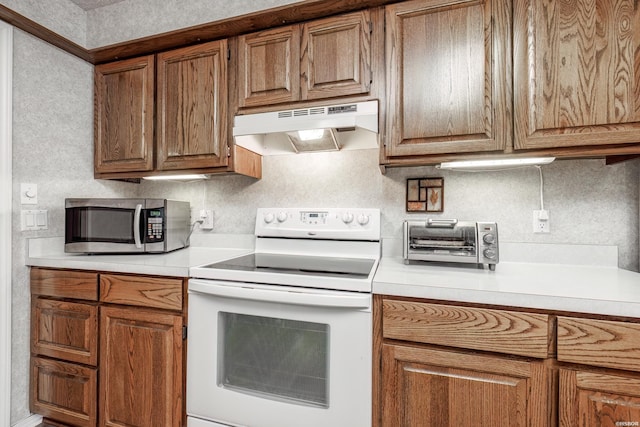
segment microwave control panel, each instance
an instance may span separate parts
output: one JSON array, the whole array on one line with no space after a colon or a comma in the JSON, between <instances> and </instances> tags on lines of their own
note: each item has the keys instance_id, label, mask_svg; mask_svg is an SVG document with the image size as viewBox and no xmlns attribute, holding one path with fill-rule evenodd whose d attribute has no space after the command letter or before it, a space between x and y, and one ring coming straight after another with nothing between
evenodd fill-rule
<instances>
[{"instance_id":1,"label":"microwave control panel","mask_svg":"<svg viewBox=\"0 0 640 427\"><path fill-rule=\"evenodd\" d=\"M162 242L164 239L164 209L146 209L145 212L145 221L146 225L145 236L146 234L145 242L147 243Z\"/></svg>"}]
</instances>

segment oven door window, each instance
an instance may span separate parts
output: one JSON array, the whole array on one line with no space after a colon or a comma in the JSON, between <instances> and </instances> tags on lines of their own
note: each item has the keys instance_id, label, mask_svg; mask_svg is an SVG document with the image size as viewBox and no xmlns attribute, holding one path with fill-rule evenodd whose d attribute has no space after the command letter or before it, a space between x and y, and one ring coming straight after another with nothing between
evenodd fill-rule
<instances>
[{"instance_id":1,"label":"oven door window","mask_svg":"<svg viewBox=\"0 0 640 427\"><path fill-rule=\"evenodd\" d=\"M218 352L219 386L261 397L294 403L328 408L329 383L329 326L324 324L266 317L219 312L220 330Z\"/></svg>"}]
</instances>

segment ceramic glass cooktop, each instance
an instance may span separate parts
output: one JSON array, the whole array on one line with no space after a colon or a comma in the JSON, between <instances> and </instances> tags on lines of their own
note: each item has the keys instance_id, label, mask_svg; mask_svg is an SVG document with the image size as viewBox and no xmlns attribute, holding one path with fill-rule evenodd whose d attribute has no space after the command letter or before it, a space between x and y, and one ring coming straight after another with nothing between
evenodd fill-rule
<instances>
[{"instance_id":1,"label":"ceramic glass cooktop","mask_svg":"<svg viewBox=\"0 0 640 427\"><path fill-rule=\"evenodd\" d=\"M314 256L260 253L251 254L212 264L204 266L204 268L286 274L296 274L348 278L366 278L370 273L376 260L370 259Z\"/></svg>"}]
</instances>

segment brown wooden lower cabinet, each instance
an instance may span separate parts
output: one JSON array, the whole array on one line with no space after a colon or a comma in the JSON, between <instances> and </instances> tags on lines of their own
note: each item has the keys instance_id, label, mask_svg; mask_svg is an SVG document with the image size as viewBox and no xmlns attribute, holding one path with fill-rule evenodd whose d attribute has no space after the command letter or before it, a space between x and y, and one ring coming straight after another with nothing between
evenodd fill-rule
<instances>
[{"instance_id":1,"label":"brown wooden lower cabinet","mask_svg":"<svg viewBox=\"0 0 640 427\"><path fill-rule=\"evenodd\" d=\"M111 426L146 427L178 427L185 424L184 373L185 354L183 340L186 279L179 278L73 271L58 269L32 268L31 275L32 306L31 381L30 406L32 412L43 415L48 425L65 425L81 427Z\"/></svg>"},{"instance_id":2,"label":"brown wooden lower cabinet","mask_svg":"<svg viewBox=\"0 0 640 427\"><path fill-rule=\"evenodd\" d=\"M382 352L382 381L384 389L382 399L382 426L420 427L489 426L502 426L519 427L545 425L548 414L547 368L539 361L532 362L470 353L437 350L429 348L384 344Z\"/></svg>"},{"instance_id":3,"label":"brown wooden lower cabinet","mask_svg":"<svg viewBox=\"0 0 640 427\"><path fill-rule=\"evenodd\" d=\"M640 425L640 319L560 313L488 306L470 306L409 298L374 295L374 362L374 406L374 427L449 427L467 425L490 427L512 426L543 427L615 427Z\"/></svg>"},{"instance_id":4,"label":"brown wooden lower cabinet","mask_svg":"<svg viewBox=\"0 0 640 427\"><path fill-rule=\"evenodd\" d=\"M96 425L97 415L97 401L96 397L97 383L97 369L56 360L37 357L31 357L31 411L55 419L73 426L87 427Z\"/></svg>"},{"instance_id":5,"label":"brown wooden lower cabinet","mask_svg":"<svg viewBox=\"0 0 640 427\"><path fill-rule=\"evenodd\" d=\"M588 426L603 427L637 426L640 422L640 377L633 377L622 375L614 375L578 370L560 369L560 427Z\"/></svg>"},{"instance_id":6,"label":"brown wooden lower cabinet","mask_svg":"<svg viewBox=\"0 0 640 427\"><path fill-rule=\"evenodd\" d=\"M101 352L100 391L99 396L102 407L99 426L180 426L182 419L183 398L182 393L182 316L160 311L147 311L116 307L101 307L100 320L100 342Z\"/></svg>"}]
</instances>

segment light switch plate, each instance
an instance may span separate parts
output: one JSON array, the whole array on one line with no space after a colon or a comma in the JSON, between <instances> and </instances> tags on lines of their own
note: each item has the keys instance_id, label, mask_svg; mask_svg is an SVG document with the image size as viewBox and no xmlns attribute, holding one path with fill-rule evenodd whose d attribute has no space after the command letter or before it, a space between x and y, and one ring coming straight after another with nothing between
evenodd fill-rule
<instances>
[{"instance_id":1,"label":"light switch plate","mask_svg":"<svg viewBox=\"0 0 640 427\"><path fill-rule=\"evenodd\" d=\"M37 204L37 184L29 183L22 183L20 188L21 200L21 204L26 205Z\"/></svg>"},{"instance_id":2,"label":"light switch plate","mask_svg":"<svg viewBox=\"0 0 640 427\"><path fill-rule=\"evenodd\" d=\"M24 231L44 230L48 229L48 210L21 210L21 230Z\"/></svg>"}]
</instances>

